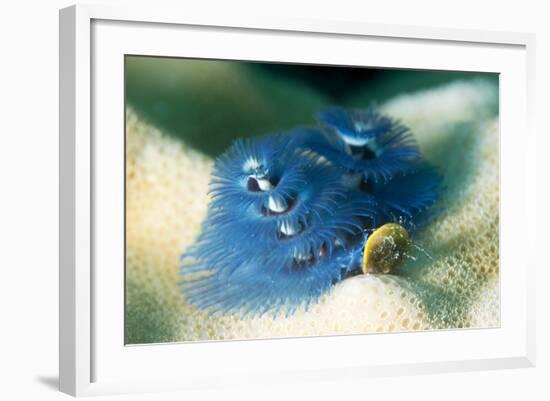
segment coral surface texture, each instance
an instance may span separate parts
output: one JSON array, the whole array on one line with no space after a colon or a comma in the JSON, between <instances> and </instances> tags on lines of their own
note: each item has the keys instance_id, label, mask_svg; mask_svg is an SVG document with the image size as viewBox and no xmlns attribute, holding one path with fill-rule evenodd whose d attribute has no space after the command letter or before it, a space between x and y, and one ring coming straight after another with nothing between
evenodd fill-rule
<instances>
[{"instance_id":1,"label":"coral surface texture","mask_svg":"<svg viewBox=\"0 0 550 401\"><path fill-rule=\"evenodd\" d=\"M388 274L362 274L330 278L331 287L320 292L312 303L296 303L291 314L279 313L268 309L260 316L232 313L233 303L227 307L229 313L215 313L182 296L181 255L191 251L198 240L216 196L209 185L218 165L214 159L154 125L129 106L126 113L126 343L141 343L307 336L483 327L498 327L500 322L499 281L499 166L498 87L492 82L479 79L455 81L426 90L413 91L394 97L379 105L380 112L410 129L424 161L437 170L439 192L426 223L414 234L403 265ZM231 249L233 238L216 235L221 249ZM230 255L210 253L207 260L211 263ZM274 199L271 203L276 210L285 200ZM389 174L399 174L398 164ZM257 179L253 184L262 185Z\"/></svg>"}]
</instances>

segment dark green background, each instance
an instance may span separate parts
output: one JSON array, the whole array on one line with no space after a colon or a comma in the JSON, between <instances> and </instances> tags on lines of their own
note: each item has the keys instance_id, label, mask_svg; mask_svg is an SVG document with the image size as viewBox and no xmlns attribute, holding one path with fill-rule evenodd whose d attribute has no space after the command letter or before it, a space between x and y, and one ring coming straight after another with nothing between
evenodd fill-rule
<instances>
[{"instance_id":1,"label":"dark green background","mask_svg":"<svg viewBox=\"0 0 550 401\"><path fill-rule=\"evenodd\" d=\"M351 67L281 64L136 56L126 56L126 102L142 117L171 135L183 140L188 144L211 156L217 156L226 149L234 138L283 131L297 126L314 124L313 115L323 107L334 105L353 107L366 107L373 101L380 103L394 96L460 79L483 77L490 80L498 80L498 74L439 71L395 70Z\"/></svg>"}]
</instances>

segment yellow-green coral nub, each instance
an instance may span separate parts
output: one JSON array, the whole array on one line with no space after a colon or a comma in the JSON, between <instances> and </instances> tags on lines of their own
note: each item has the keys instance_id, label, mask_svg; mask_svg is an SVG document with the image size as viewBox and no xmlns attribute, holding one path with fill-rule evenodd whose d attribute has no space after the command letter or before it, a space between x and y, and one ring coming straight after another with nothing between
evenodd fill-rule
<instances>
[{"instance_id":1,"label":"yellow-green coral nub","mask_svg":"<svg viewBox=\"0 0 550 401\"><path fill-rule=\"evenodd\" d=\"M409 244L409 238L407 230L401 225L394 223L389 223L380 227L371 234L365 244L363 256L363 264L362 269L364 274L371 273L388 273L400 266L406 254Z\"/></svg>"}]
</instances>

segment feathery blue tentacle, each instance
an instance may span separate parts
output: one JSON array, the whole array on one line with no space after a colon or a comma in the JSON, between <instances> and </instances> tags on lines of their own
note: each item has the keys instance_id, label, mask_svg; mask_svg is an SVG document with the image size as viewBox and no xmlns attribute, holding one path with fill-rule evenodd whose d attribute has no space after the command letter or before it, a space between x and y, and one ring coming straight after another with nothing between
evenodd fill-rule
<instances>
[{"instance_id":1,"label":"feathery blue tentacle","mask_svg":"<svg viewBox=\"0 0 550 401\"><path fill-rule=\"evenodd\" d=\"M328 140L333 144L333 150L324 156L351 171L358 173L363 173L365 179L389 181L394 174L405 172L421 158L420 152L408 128L396 121L377 112L375 106L371 105L367 110L349 110L336 107L328 109L318 113L317 119L332 138Z\"/></svg>"}]
</instances>

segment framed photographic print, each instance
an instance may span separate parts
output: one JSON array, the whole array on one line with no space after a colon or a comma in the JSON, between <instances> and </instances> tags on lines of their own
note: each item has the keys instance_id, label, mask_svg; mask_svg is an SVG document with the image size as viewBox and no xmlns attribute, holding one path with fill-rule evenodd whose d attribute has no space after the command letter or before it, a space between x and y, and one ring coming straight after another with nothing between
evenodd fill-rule
<instances>
[{"instance_id":1,"label":"framed photographic print","mask_svg":"<svg viewBox=\"0 0 550 401\"><path fill-rule=\"evenodd\" d=\"M304 380L530 366L534 364L533 255L527 236L516 235L534 225L534 135L531 131L534 41L531 35L316 21L217 18L140 9L73 6L60 12L60 204L60 390L75 395L215 387L242 383Z\"/></svg>"}]
</instances>

